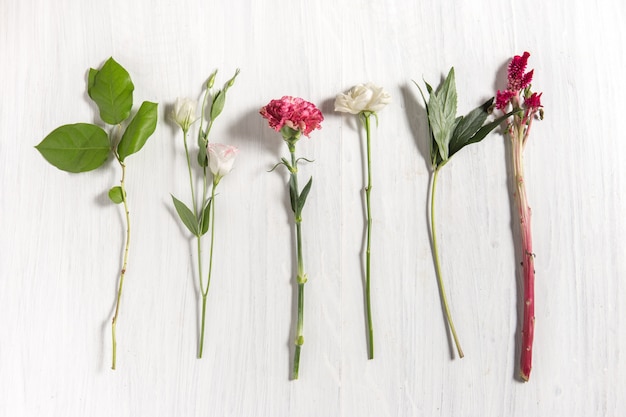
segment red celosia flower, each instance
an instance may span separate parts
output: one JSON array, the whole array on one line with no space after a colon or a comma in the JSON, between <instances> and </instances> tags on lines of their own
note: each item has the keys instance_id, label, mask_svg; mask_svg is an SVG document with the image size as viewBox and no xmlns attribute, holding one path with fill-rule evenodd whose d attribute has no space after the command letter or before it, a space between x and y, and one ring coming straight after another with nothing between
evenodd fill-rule
<instances>
[{"instance_id":1,"label":"red celosia flower","mask_svg":"<svg viewBox=\"0 0 626 417\"><path fill-rule=\"evenodd\" d=\"M532 93L532 95L524 100L524 107L527 109L532 110L536 110L540 107L543 107L540 100L542 93L538 94L536 93Z\"/></svg>"},{"instance_id":2,"label":"red celosia flower","mask_svg":"<svg viewBox=\"0 0 626 417\"><path fill-rule=\"evenodd\" d=\"M513 91L507 90L502 91L498 90L496 96L496 108L501 109L505 108L515 94Z\"/></svg>"},{"instance_id":3,"label":"red celosia flower","mask_svg":"<svg viewBox=\"0 0 626 417\"><path fill-rule=\"evenodd\" d=\"M313 130L321 128L321 123L324 119L320 110L313 104L300 98L288 96L285 96L280 99L271 101L260 110L260 114L268 120L269 126L279 132L285 126L295 130L299 131L308 137Z\"/></svg>"},{"instance_id":4,"label":"red celosia flower","mask_svg":"<svg viewBox=\"0 0 626 417\"><path fill-rule=\"evenodd\" d=\"M533 70L525 74L524 74L527 64L527 60L530 55L527 51L521 56L515 56L511 61L508 68L508 90L516 92L528 86L532 80Z\"/></svg>"}]
</instances>

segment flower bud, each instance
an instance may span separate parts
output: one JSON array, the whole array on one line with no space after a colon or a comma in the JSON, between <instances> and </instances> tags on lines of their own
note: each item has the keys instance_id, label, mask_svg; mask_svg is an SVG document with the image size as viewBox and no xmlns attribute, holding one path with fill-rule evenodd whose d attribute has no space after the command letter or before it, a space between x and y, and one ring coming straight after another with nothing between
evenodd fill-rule
<instances>
[{"instance_id":1,"label":"flower bud","mask_svg":"<svg viewBox=\"0 0 626 417\"><path fill-rule=\"evenodd\" d=\"M196 115L196 103L194 100L187 98L177 98L171 116L175 123L179 125L184 132L187 132L189 128L198 118Z\"/></svg>"}]
</instances>

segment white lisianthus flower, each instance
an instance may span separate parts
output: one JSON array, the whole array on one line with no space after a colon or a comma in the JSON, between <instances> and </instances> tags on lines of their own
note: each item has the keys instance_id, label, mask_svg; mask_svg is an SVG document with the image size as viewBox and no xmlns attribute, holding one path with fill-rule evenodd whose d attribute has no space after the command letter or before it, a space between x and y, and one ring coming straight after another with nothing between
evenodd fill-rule
<instances>
[{"instance_id":1,"label":"white lisianthus flower","mask_svg":"<svg viewBox=\"0 0 626 417\"><path fill-rule=\"evenodd\" d=\"M209 162L209 168L214 176L214 181L218 182L221 178L232 170L235 158L239 150L234 146L217 143L209 143L207 147L207 151Z\"/></svg>"},{"instance_id":2,"label":"white lisianthus flower","mask_svg":"<svg viewBox=\"0 0 626 417\"><path fill-rule=\"evenodd\" d=\"M364 112L368 112L375 113L381 110L391 102L391 96L381 87L379 87L372 83L358 84L345 94L337 94L335 102L335 111L357 114Z\"/></svg>"},{"instance_id":3,"label":"white lisianthus flower","mask_svg":"<svg viewBox=\"0 0 626 417\"><path fill-rule=\"evenodd\" d=\"M188 98L177 98L171 115L176 124L178 124L184 132L187 132L189 128L198 118L196 115L196 101Z\"/></svg>"}]
</instances>

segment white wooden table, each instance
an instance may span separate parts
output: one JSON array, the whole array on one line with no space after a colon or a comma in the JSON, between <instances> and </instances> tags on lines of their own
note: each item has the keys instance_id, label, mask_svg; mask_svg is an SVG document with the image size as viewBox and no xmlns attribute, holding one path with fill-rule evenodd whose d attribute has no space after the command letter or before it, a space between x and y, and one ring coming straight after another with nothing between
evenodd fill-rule
<instances>
[{"instance_id":1,"label":"white wooden table","mask_svg":"<svg viewBox=\"0 0 626 417\"><path fill-rule=\"evenodd\" d=\"M625 245L626 139L623 132L626 5L621 1L379 1L181 1L5 0L0 7L0 410L2 416L506 416L618 416L626 410ZM534 367L530 383L517 382L518 289L505 139L499 132L457 154L440 175L437 212L440 249L449 298L466 357L453 361L442 315L429 243L427 207L429 172L425 120L421 98L411 79L435 83L454 65L456 70L460 113L465 113L502 88L505 65L513 55L531 51L529 67L535 69L534 89L544 92L545 120L535 124L525 155L536 255L536 332ZM59 124L96 120L85 89L87 68L100 66L110 55L126 67L135 81L135 98L160 102L160 124L142 152L129 158L127 179L133 222L133 241L118 330L118 371L110 371L110 326L123 240L123 216L105 194L120 178L115 166L79 175L66 174L48 165L33 147ZM235 169L219 186L214 274L209 297L205 358L196 360L198 314L193 249L171 206L170 193L189 199L181 134L164 119L177 96L198 97L205 78L218 67L220 85L239 67L242 71L212 132L212 139L240 147ZM304 214L305 261L309 275L300 381L289 382L294 288L292 242L285 171L266 172L287 150L258 114L259 107L283 95L298 95L319 105L326 117L323 128L298 144L299 153L316 161L302 166L301 175L315 180ZM363 153L355 119L332 112L334 95L364 81L379 83L393 95L393 104L382 111L374 139L372 291L377 350L375 360L367 362L360 249L363 241Z\"/></svg>"}]
</instances>

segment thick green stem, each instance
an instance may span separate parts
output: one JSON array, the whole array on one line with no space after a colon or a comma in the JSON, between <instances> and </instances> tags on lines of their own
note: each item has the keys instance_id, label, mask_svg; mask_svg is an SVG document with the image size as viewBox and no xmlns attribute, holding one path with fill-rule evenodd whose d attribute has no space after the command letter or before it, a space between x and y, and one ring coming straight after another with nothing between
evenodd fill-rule
<instances>
[{"instance_id":1,"label":"thick green stem","mask_svg":"<svg viewBox=\"0 0 626 417\"><path fill-rule=\"evenodd\" d=\"M370 277L371 265L371 260L370 256L371 250L371 239L372 219L370 201L370 195L372 187L371 150L370 119L370 114L363 115L363 116L367 140L367 187L365 190L366 196L367 218L367 232L366 255L366 303L368 331L368 339L369 343L368 356L370 360L374 358L374 338L372 314L370 293L371 281Z\"/></svg>"},{"instance_id":2,"label":"thick green stem","mask_svg":"<svg viewBox=\"0 0 626 417\"><path fill-rule=\"evenodd\" d=\"M304 285L307 279L304 271L304 267L302 251L301 212L297 196L296 195L294 211L296 230L297 273L296 280L298 287L298 307L294 358L293 369L293 379L298 379L299 375L299 365L301 348L304 342L303 330L304 314ZM295 190L298 191L297 166L297 161L295 155L295 146L291 145L289 147L291 158L291 175Z\"/></svg>"},{"instance_id":3,"label":"thick green stem","mask_svg":"<svg viewBox=\"0 0 626 417\"><path fill-rule=\"evenodd\" d=\"M209 209L211 210L211 222L210 226L211 232L211 236L209 254L209 262L207 283L206 287L202 291L202 309L201 328L200 343L198 353L198 358L202 358L204 339L205 327L206 305L207 297L210 285L212 273L214 240L215 234L214 232L215 228L215 190L220 179L216 177L213 182L213 185L211 193L211 204ZM201 283L201 290L202 288L202 281Z\"/></svg>"},{"instance_id":4,"label":"thick green stem","mask_svg":"<svg viewBox=\"0 0 626 417\"><path fill-rule=\"evenodd\" d=\"M130 220L129 211L125 186L125 164L120 161L120 163L122 170L122 177L120 182L122 193L122 200L124 208L127 228L126 229L126 239L123 260L118 289L115 312L112 321L112 369L116 370L116 350L117 346L116 335L116 327L119 311L125 275L127 269L130 239Z\"/></svg>"},{"instance_id":5,"label":"thick green stem","mask_svg":"<svg viewBox=\"0 0 626 417\"><path fill-rule=\"evenodd\" d=\"M441 299L449 326L452 333L459 357L463 358L464 356L455 328L447 301L446 293L442 277L437 244L435 221L435 195L437 179L440 167L437 167L434 172L431 191L431 228L433 251L435 262L437 277L440 290Z\"/></svg>"}]
</instances>

